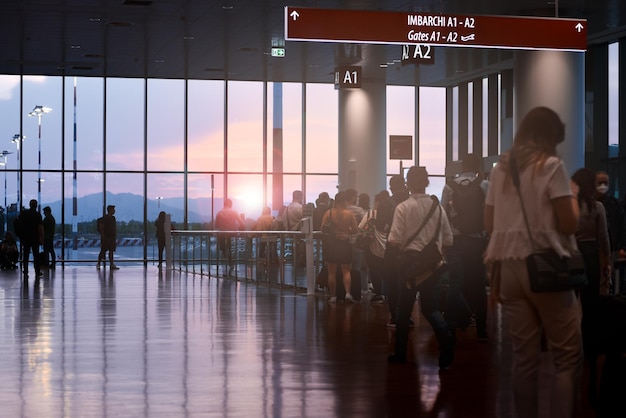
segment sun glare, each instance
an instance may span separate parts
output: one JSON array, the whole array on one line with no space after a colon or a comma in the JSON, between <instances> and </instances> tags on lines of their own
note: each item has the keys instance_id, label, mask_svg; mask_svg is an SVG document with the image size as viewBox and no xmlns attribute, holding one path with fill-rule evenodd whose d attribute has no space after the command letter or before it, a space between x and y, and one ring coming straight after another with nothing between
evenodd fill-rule
<instances>
[{"instance_id":1,"label":"sun glare","mask_svg":"<svg viewBox=\"0 0 626 418\"><path fill-rule=\"evenodd\" d=\"M245 213L246 218L257 219L261 214L263 206L263 197L262 190L249 188L242 190L234 196L233 200L235 200L234 204L236 210Z\"/></svg>"}]
</instances>

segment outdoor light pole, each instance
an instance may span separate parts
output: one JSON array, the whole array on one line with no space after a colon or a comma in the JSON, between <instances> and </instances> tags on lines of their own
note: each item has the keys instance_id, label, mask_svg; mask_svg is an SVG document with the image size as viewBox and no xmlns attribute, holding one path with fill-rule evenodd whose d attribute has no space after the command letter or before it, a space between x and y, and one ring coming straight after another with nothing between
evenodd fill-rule
<instances>
[{"instance_id":1,"label":"outdoor light pole","mask_svg":"<svg viewBox=\"0 0 626 418\"><path fill-rule=\"evenodd\" d=\"M53 109L39 105L36 105L34 109L27 116L37 116L38 120L38 181L37 179L38 187L38 209L40 213L41 211L41 156L41 133L42 129L41 126L41 122L43 114L51 112Z\"/></svg>"},{"instance_id":2,"label":"outdoor light pole","mask_svg":"<svg viewBox=\"0 0 626 418\"><path fill-rule=\"evenodd\" d=\"M8 215L7 200L7 179L6 175L7 161L7 156L13 152L5 150L0 153L0 155L3 159L1 163L4 167L4 230L6 234L8 225L8 221L7 217Z\"/></svg>"},{"instance_id":3,"label":"outdoor light pole","mask_svg":"<svg viewBox=\"0 0 626 418\"><path fill-rule=\"evenodd\" d=\"M163 198L164 197L158 196L156 198L158 203L158 207L160 210L160 203Z\"/></svg>"},{"instance_id":4,"label":"outdoor light pole","mask_svg":"<svg viewBox=\"0 0 626 418\"><path fill-rule=\"evenodd\" d=\"M21 167L20 164L20 153L21 155L20 149L22 141L27 138L19 134L15 134L10 142L16 143L17 152L16 154L17 158L16 175L17 179L16 198L16 203L17 207L16 209L18 213L21 212L21 204L20 206L21 201L20 178Z\"/></svg>"}]
</instances>

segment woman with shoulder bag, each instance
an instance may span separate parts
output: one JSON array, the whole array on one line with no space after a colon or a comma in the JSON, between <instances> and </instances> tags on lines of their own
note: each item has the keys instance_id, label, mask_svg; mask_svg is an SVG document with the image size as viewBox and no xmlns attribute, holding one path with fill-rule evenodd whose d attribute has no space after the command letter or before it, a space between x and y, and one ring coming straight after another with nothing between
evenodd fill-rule
<instances>
[{"instance_id":1,"label":"woman with shoulder bag","mask_svg":"<svg viewBox=\"0 0 626 418\"><path fill-rule=\"evenodd\" d=\"M577 249L574 237L578 221L578 204L563 162L557 155L557 145L565 140L565 126L554 111L545 107L538 107L531 110L523 119L515 136L512 149L504 154L491 173L485 208L485 224L490 239L485 255L485 262L500 264L500 273L493 276L500 280L491 286L494 296L502 303L512 341L513 355L512 375L514 404L518 417L538 416L539 412L539 374L542 361L542 342L544 337L552 355L553 371L552 382L545 397L550 400L550 417L574 417L582 366L582 342L580 324L580 308L574 289L547 293L535 293L531 289L525 258L535 252L535 247L554 250L563 257L570 257ZM513 167L519 182L519 188L514 185L512 175ZM528 235L532 229L532 241Z\"/></svg>"},{"instance_id":2,"label":"woman with shoulder bag","mask_svg":"<svg viewBox=\"0 0 626 418\"><path fill-rule=\"evenodd\" d=\"M329 302L335 303L337 299L336 294L336 285L337 265L341 267L343 285L345 289L345 301L354 303L354 299L350 292L351 286L351 275L350 271L352 262L352 247L350 241L351 235L356 233L358 229L355 216L351 211L347 209L347 200L344 192L338 192L335 198L335 206L327 211L322 218L321 228L328 234L324 242L324 258L326 262L328 270L328 286L330 295ZM331 229L328 225L332 225Z\"/></svg>"}]
</instances>

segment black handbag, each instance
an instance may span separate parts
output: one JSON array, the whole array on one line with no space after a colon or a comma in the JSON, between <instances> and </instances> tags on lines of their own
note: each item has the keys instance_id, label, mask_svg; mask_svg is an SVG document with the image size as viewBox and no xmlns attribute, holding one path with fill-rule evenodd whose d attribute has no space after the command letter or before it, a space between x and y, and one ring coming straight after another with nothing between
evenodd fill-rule
<instances>
[{"instance_id":1,"label":"black handbag","mask_svg":"<svg viewBox=\"0 0 626 418\"><path fill-rule=\"evenodd\" d=\"M532 236L519 186L520 182L517 166L515 159L511 156L510 161L511 176L519 197L526 227L533 251L529 256L525 258L530 284L531 290L536 293L558 292L581 288L587 285L587 279L585 268L584 261L580 252L576 251L569 257L562 256L552 249L538 250L537 245Z\"/></svg>"},{"instance_id":2,"label":"black handbag","mask_svg":"<svg viewBox=\"0 0 626 418\"><path fill-rule=\"evenodd\" d=\"M441 210L437 197L431 196L433 203L427 215L418 229L410 238L407 242L407 245L417 237L433 214L436 209L439 209L439 220L437 228L433 236L427 245L420 250L405 250L400 253L397 259L397 270L399 275L407 284L412 285L417 284L416 281L420 282L436 272L444 265L443 256L437 244L437 239L439 235L441 226Z\"/></svg>"}]
</instances>

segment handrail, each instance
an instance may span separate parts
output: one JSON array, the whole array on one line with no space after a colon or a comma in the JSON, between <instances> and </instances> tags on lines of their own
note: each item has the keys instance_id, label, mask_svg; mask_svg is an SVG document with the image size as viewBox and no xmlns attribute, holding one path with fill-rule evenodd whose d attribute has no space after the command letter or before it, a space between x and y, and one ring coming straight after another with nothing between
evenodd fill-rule
<instances>
[{"instance_id":1,"label":"handrail","mask_svg":"<svg viewBox=\"0 0 626 418\"><path fill-rule=\"evenodd\" d=\"M173 269L211 277L219 277L260 283L283 288L291 288L297 292L315 293L314 277L311 284L311 273L315 277L322 266L322 234L318 232L310 233L312 252L307 251L307 239L309 235L300 231L229 231L207 230L177 230L171 230L171 262L166 264ZM311 270L307 269L308 262L312 266Z\"/></svg>"}]
</instances>

